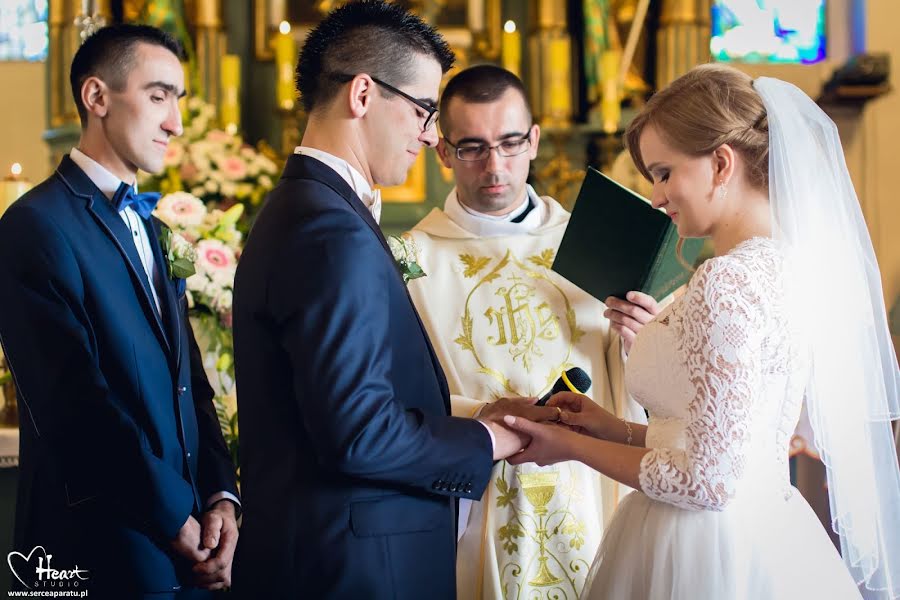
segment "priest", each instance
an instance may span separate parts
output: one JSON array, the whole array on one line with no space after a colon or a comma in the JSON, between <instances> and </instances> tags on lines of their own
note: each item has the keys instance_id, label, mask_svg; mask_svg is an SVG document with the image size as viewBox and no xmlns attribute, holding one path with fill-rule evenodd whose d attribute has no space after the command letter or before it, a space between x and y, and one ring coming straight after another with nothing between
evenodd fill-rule
<instances>
[{"instance_id":1,"label":"priest","mask_svg":"<svg viewBox=\"0 0 900 600\"><path fill-rule=\"evenodd\" d=\"M514 74L494 65L479 65L460 72L449 82L441 99L439 158L454 174L456 186L447 196L443 210L435 209L403 237L427 276L410 281L409 289L448 379L454 416L483 417L493 410L491 400L514 396L539 396L548 391L564 371L577 365L589 374L593 383L587 395L605 408L629 420L642 420L643 412L625 393L622 368L633 334L659 310L653 299L639 294L630 302L601 304L550 269L570 215L555 199L538 196L526 181L531 161L536 157L541 130L533 121L523 84ZM514 467L502 460L494 466L491 483L480 502L460 504L457 581L459 598L522 598L552 590L560 597L578 598L607 520L626 489L579 463L571 462L541 468L533 464Z\"/></svg>"}]
</instances>

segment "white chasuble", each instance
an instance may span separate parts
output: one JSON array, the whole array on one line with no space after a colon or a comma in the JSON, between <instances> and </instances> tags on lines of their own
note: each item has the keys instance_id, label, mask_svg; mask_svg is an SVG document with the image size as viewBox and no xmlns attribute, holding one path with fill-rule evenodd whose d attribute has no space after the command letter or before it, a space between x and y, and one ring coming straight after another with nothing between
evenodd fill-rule
<instances>
[{"instance_id":1,"label":"white chasuble","mask_svg":"<svg viewBox=\"0 0 900 600\"><path fill-rule=\"evenodd\" d=\"M509 221L498 228L502 235L480 237L461 226L471 222L451 192L446 213L436 208L405 236L414 240L418 262L428 276L411 281L408 287L448 379L454 416L472 417L486 401L513 396L539 396L548 391L563 371L576 366L585 370L593 380L588 396L617 415L644 423L642 410L625 394L620 340L602 314L606 307L549 269L570 216L556 201L529 193L541 221L523 225L521 233L509 234ZM579 598L606 522L627 489L576 461L542 467L530 464L515 467L502 460L495 465L490 484L481 501L473 503L458 549L457 570L459 599Z\"/></svg>"}]
</instances>

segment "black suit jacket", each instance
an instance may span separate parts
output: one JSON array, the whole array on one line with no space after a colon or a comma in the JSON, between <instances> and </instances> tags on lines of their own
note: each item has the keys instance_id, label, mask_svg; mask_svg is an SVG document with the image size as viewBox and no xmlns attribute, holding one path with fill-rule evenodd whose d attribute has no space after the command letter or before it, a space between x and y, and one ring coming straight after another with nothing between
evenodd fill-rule
<instances>
[{"instance_id":1,"label":"black suit jacket","mask_svg":"<svg viewBox=\"0 0 900 600\"><path fill-rule=\"evenodd\" d=\"M234 586L248 597L454 599L455 595L455 498L480 499L493 467L490 435L481 423L449 416L449 394L445 379L384 238L365 206L336 172L313 158L296 155L289 157L282 180L271 193L252 230L237 271L234 312L244 518Z\"/></svg>"},{"instance_id":2,"label":"black suit jacket","mask_svg":"<svg viewBox=\"0 0 900 600\"><path fill-rule=\"evenodd\" d=\"M162 316L157 312L132 234L110 202L67 155L52 176L17 201L0 220L0 337L19 391L21 446L14 549L27 555L37 544L45 547L55 569L88 568L90 594L171 591L187 582L182 572L189 566L169 550L169 543L191 514L199 517L209 496L218 491L237 493L233 469L211 401L213 394L203 371L199 352L187 320L184 281L167 279L160 300ZM158 240L161 224L154 218L144 223L151 240ZM167 266L158 242L152 244L156 263L165 272Z\"/></svg>"}]
</instances>

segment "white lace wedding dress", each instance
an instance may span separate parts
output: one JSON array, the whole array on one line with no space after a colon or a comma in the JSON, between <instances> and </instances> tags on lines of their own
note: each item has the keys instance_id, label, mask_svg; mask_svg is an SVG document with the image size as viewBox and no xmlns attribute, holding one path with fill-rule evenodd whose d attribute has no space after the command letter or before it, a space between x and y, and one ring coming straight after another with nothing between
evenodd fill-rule
<instances>
[{"instance_id":1,"label":"white lace wedding dress","mask_svg":"<svg viewBox=\"0 0 900 600\"><path fill-rule=\"evenodd\" d=\"M626 367L626 384L632 396L650 412L645 446L652 449L640 463L640 488L623 499L608 528L594 563L584 597L596 600L743 600L860 598L859 592L817 517L789 480L788 443L799 417L808 367L801 337L786 319L782 256L775 241L763 237L743 242L726 255L709 260L693 276L685 295L664 310L637 338Z\"/></svg>"}]
</instances>

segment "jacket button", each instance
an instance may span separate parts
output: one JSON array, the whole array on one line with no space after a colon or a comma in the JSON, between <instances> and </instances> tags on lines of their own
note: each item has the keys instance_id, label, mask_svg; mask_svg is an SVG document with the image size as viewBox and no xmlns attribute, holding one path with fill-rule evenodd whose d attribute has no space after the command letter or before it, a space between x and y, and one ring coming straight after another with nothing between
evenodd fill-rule
<instances>
[{"instance_id":1,"label":"jacket button","mask_svg":"<svg viewBox=\"0 0 900 600\"><path fill-rule=\"evenodd\" d=\"M439 490L440 489L443 482L440 480L435 480L432 485L432 489L437 490Z\"/></svg>"},{"instance_id":2,"label":"jacket button","mask_svg":"<svg viewBox=\"0 0 900 600\"><path fill-rule=\"evenodd\" d=\"M191 452L187 452L187 457L190 458L191 456Z\"/></svg>"},{"instance_id":3,"label":"jacket button","mask_svg":"<svg viewBox=\"0 0 900 600\"><path fill-rule=\"evenodd\" d=\"M178 394L179 395L183 395L186 391L186 387L182 386L179 386L177 390Z\"/></svg>"},{"instance_id":4,"label":"jacket button","mask_svg":"<svg viewBox=\"0 0 900 600\"><path fill-rule=\"evenodd\" d=\"M467 483L464 489L464 493L466 493L468 494L472 492L472 485L470 482L468 485Z\"/></svg>"},{"instance_id":5,"label":"jacket button","mask_svg":"<svg viewBox=\"0 0 900 600\"><path fill-rule=\"evenodd\" d=\"M458 492L461 484L455 483L450 487L450 491L456 493L454 492Z\"/></svg>"}]
</instances>

